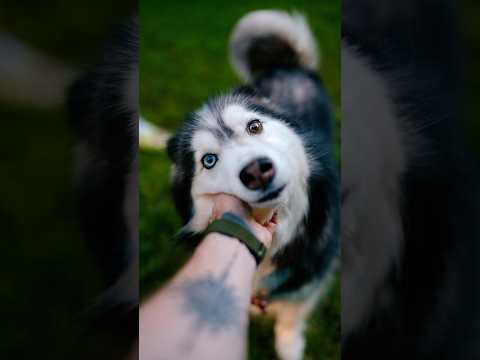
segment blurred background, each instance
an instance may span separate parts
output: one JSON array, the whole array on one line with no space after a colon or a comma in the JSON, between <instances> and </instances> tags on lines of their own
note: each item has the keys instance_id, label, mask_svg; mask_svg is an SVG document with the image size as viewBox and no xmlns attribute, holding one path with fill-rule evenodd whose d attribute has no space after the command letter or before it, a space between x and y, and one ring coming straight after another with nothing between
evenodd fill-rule
<instances>
[{"instance_id":1,"label":"blurred background","mask_svg":"<svg viewBox=\"0 0 480 360\"><path fill-rule=\"evenodd\" d=\"M174 132L189 111L193 111L213 95L239 85L239 81L231 68L227 54L229 34L237 20L249 11L263 9L297 10L305 14L318 40L321 56L321 75L332 101L339 131L340 95L340 0L310 1L254 1L230 2L215 0L189 1L185 2L169 1L142 0L140 4L140 110L143 118L169 132ZM139 221L140 239L140 278L141 294L143 298L163 284L178 269L188 256L186 249L174 240L174 234L182 227L171 200L169 181L169 162L164 151L157 151L144 148L140 154L140 217ZM306 359L338 359L340 355L340 299L339 280L320 305L308 323ZM272 322L266 318L255 318L250 327L249 359L274 359Z\"/></svg>"},{"instance_id":2,"label":"blurred background","mask_svg":"<svg viewBox=\"0 0 480 360\"><path fill-rule=\"evenodd\" d=\"M22 0L1 0L0 5L0 223L0 313L3 330L0 337L0 358L7 359L118 359L122 344L105 329L85 329L84 317L95 301L102 287L99 275L80 233L73 180L75 168L73 158L76 141L64 109L65 93L72 81L98 62L103 44L113 26L121 22L137 8L137 1L127 0ZM266 0L234 2L219 1L168 1L140 0L141 69L140 90L141 113L147 120L168 132L174 131L187 112L194 109L210 96L239 84L227 59L228 36L236 20L247 12L261 8L295 9L305 13L319 42L322 55L321 75L334 105L338 131L340 107L340 0L310 1ZM140 154L140 264L141 293L144 297L163 284L184 262L188 254L172 237L181 226L170 197L168 161L163 151L143 149ZM465 0L460 9L462 44L465 48L465 111L472 144L480 154L478 94L480 89L480 32L478 28L479 3ZM335 286L316 311L307 328L307 359L337 359L340 355L340 294L338 279ZM257 318L250 330L250 359L273 359L271 321ZM337 155L340 144L337 140Z\"/></svg>"},{"instance_id":3,"label":"blurred background","mask_svg":"<svg viewBox=\"0 0 480 360\"><path fill-rule=\"evenodd\" d=\"M97 301L102 288L101 277L93 262L81 233L77 211L77 195L74 182L74 153L77 139L71 128L64 106L67 90L73 80L94 66L99 60L104 41L113 26L121 22L136 9L135 1L126 0L72 0L19 1L1 0L0 5L0 159L1 166L0 185L0 315L2 319L0 342L0 359L118 359L124 350L121 343L106 329L88 327L89 311Z\"/></svg>"}]
</instances>

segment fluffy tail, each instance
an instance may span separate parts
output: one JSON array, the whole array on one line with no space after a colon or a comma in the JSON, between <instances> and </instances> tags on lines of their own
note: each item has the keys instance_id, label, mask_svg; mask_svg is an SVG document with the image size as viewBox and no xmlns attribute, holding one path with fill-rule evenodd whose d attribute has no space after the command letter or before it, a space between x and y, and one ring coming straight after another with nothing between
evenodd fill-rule
<instances>
[{"instance_id":1,"label":"fluffy tail","mask_svg":"<svg viewBox=\"0 0 480 360\"><path fill-rule=\"evenodd\" d=\"M240 77L247 82L251 80L260 73L276 67L301 67L311 70L317 70L319 59L315 40L305 18L297 12L289 13L282 11L261 10L249 13L239 20L232 33L230 40L230 58L233 66Z\"/></svg>"}]
</instances>

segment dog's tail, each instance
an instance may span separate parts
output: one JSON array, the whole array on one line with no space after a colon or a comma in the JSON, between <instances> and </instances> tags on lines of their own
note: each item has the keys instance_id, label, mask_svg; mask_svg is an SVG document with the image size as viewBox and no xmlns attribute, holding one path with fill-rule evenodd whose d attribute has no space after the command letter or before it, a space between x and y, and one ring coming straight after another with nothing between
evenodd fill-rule
<instances>
[{"instance_id":1,"label":"dog's tail","mask_svg":"<svg viewBox=\"0 0 480 360\"><path fill-rule=\"evenodd\" d=\"M245 81L250 81L259 74L276 67L300 67L311 70L317 70L319 61L316 43L306 20L302 15L296 12L290 14L283 11L261 10L249 13L239 20L232 33L230 40L230 58L233 66L240 77Z\"/></svg>"}]
</instances>

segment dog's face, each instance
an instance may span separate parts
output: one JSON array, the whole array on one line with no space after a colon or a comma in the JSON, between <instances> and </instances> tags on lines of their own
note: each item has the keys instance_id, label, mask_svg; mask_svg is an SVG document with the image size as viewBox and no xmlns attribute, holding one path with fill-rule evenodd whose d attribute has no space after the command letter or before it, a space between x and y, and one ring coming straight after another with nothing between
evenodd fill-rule
<instances>
[{"instance_id":1,"label":"dog's face","mask_svg":"<svg viewBox=\"0 0 480 360\"><path fill-rule=\"evenodd\" d=\"M282 218L290 223L292 217L290 212L304 215L308 208L307 181L310 172L308 158L302 139L294 130L272 112L256 107L249 98L238 96L229 96L215 99L205 105L194 114L187 127L177 135L176 141L170 143L169 151L174 162L173 182L190 181L189 191L191 197L192 215L188 224L189 230L201 231L207 226L213 205L211 195L221 193L232 194L250 205L264 222L277 213L281 232ZM191 161L179 161L182 153L191 155ZM193 169L185 169L193 164Z\"/></svg>"}]
</instances>

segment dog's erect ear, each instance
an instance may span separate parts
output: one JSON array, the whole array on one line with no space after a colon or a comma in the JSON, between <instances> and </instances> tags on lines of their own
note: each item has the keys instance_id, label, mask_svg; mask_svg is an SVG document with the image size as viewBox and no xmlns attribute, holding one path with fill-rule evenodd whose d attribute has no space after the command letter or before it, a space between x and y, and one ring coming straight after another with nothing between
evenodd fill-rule
<instances>
[{"instance_id":1,"label":"dog's erect ear","mask_svg":"<svg viewBox=\"0 0 480 360\"><path fill-rule=\"evenodd\" d=\"M233 95L240 95L253 97L258 96L260 96L257 89L249 85L241 85L234 90Z\"/></svg>"},{"instance_id":2,"label":"dog's erect ear","mask_svg":"<svg viewBox=\"0 0 480 360\"><path fill-rule=\"evenodd\" d=\"M178 145L179 141L178 136L173 136L168 140L167 145L167 154L169 158L172 162L176 162L178 151Z\"/></svg>"}]
</instances>

